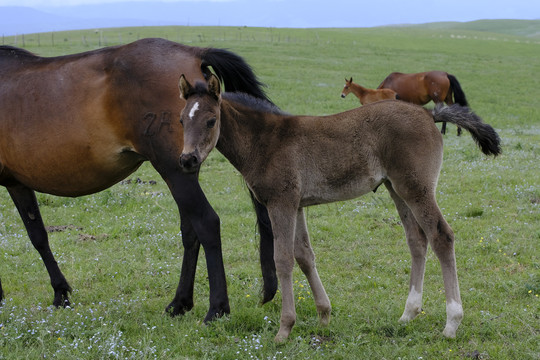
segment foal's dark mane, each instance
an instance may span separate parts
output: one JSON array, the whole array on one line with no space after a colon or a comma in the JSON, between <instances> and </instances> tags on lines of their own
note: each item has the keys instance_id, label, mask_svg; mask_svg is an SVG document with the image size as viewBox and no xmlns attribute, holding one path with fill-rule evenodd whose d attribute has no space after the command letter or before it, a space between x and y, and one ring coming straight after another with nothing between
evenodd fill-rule
<instances>
[{"instance_id":1,"label":"foal's dark mane","mask_svg":"<svg viewBox=\"0 0 540 360\"><path fill-rule=\"evenodd\" d=\"M279 108L279 107L268 100L254 97L254 96L241 92L225 92L221 95L225 100L238 103L253 110L254 110L277 115L290 115Z\"/></svg>"}]
</instances>

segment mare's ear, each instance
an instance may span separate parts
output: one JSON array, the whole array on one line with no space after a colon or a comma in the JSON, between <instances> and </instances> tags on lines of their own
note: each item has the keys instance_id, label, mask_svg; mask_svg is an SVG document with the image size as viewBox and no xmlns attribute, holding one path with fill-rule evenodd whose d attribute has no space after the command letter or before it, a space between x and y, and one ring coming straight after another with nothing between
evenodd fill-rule
<instances>
[{"instance_id":1,"label":"mare's ear","mask_svg":"<svg viewBox=\"0 0 540 360\"><path fill-rule=\"evenodd\" d=\"M208 89L211 94L217 98L215 99L219 99L221 91L221 87L220 82L218 78L215 74L211 74L208 80Z\"/></svg>"},{"instance_id":2,"label":"mare's ear","mask_svg":"<svg viewBox=\"0 0 540 360\"><path fill-rule=\"evenodd\" d=\"M180 98L186 100L190 91L192 88L191 84L187 81L184 75L185 74L182 74L179 81Z\"/></svg>"}]
</instances>

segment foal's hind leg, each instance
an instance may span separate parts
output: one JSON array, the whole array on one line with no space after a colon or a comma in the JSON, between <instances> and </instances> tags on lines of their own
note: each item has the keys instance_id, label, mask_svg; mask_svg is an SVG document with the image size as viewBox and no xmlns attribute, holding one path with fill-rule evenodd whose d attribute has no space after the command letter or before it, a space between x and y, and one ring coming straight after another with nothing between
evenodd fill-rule
<instances>
[{"instance_id":1,"label":"foal's hind leg","mask_svg":"<svg viewBox=\"0 0 540 360\"><path fill-rule=\"evenodd\" d=\"M297 217L295 236L294 251L295 258L300 268L303 272L308 280L311 289L313 293L314 298L321 325L326 326L330 320L331 306L330 301L320 279L315 263L315 256L311 246L303 209L299 209Z\"/></svg>"},{"instance_id":2,"label":"foal's hind leg","mask_svg":"<svg viewBox=\"0 0 540 360\"><path fill-rule=\"evenodd\" d=\"M409 288L409 292L404 311L400 319L401 322L409 321L415 318L422 310L423 285L428 241L423 231L418 224L412 212L403 200L395 192L391 184L388 182L385 184L395 204L404 228L407 241L411 254L412 263Z\"/></svg>"},{"instance_id":3,"label":"foal's hind leg","mask_svg":"<svg viewBox=\"0 0 540 360\"><path fill-rule=\"evenodd\" d=\"M54 290L54 296L53 305L57 307L62 306L69 306L68 292L71 292L71 288L60 270L49 246L48 238L40 213L34 191L22 185L16 185L18 186L6 187L17 208L32 243L42 258L50 277L52 286Z\"/></svg>"},{"instance_id":4,"label":"foal's hind leg","mask_svg":"<svg viewBox=\"0 0 540 360\"><path fill-rule=\"evenodd\" d=\"M459 288L454 248L454 234L450 227L443 217L435 199L434 190L425 191L425 185L418 185L413 188L405 189L399 189L394 186L395 192L403 198L402 194L407 194L405 200L425 234L441 265L446 297L446 303L447 321L443 334L447 337L454 337L463 317L463 311Z\"/></svg>"}]
</instances>

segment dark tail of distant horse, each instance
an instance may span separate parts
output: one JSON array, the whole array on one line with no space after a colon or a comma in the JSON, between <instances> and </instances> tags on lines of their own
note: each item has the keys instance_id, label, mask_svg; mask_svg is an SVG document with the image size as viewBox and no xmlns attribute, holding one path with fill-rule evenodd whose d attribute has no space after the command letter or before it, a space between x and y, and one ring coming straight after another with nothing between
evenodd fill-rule
<instances>
[{"instance_id":1,"label":"dark tail of distant horse","mask_svg":"<svg viewBox=\"0 0 540 360\"><path fill-rule=\"evenodd\" d=\"M258 80L252 69L246 61L238 55L224 49L212 48L204 48L200 55L202 62L202 69L204 74L209 74L208 66L211 66L218 77L224 83L225 91L232 92L241 92L249 94L257 98L263 99L271 102L263 90L264 84Z\"/></svg>"},{"instance_id":2,"label":"dark tail of distant horse","mask_svg":"<svg viewBox=\"0 0 540 360\"><path fill-rule=\"evenodd\" d=\"M467 107L460 106L459 104L454 104L446 107L440 103L432 112L435 122L450 122L469 131L474 140L481 149L484 154L498 156L502 151L500 145L500 138L496 131L488 124L484 123L480 117L475 114Z\"/></svg>"},{"instance_id":3,"label":"dark tail of distant horse","mask_svg":"<svg viewBox=\"0 0 540 360\"><path fill-rule=\"evenodd\" d=\"M263 90L264 84L258 80L251 67L242 57L227 50L214 48L204 48L199 55L202 60L202 69L203 73L209 75L210 73L209 67L211 66L217 76L224 84L225 90L229 92L241 92L249 94L257 98L263 99L272 103ZM273 255L274 254L273 241L273 234L270 221L266 207L258 202L250 191L250 195L255 209L260 236L260 259L263 281L263 287L262 302L263 304L273 299L277 291L278 283Z\"/></svg>"},{"instance_id":4,"label":"dark tail of distant horse","mask_svg":"<svg viewBox=\"0 0 540 360\"><path fill-rule=\"evenodd\" d=\"M454 102L457 103L462 106L468 106L468 103L466 99L465 94L460 85L456 77L450 74L446 74L450 82L450 86L453 92L454 96Z\"/></svg>"}]
</instances>

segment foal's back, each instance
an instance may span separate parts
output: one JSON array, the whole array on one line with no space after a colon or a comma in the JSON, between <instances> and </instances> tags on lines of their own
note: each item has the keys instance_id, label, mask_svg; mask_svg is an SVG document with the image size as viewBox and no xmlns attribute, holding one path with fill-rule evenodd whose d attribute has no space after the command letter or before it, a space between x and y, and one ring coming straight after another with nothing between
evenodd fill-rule
<instances>
[{"instance_id":1,"label":"foal's back","mask_svg":"<svg viewBox=\"0 0 540 360\"><path fill-rule=\"evenodd\" d=\"M373 190L386 180L394 177L415 176L429 182L436 182L442 160L442 137L435 125L431 114L419 106L395 100L388 100L366 105L337 115L319 117L303 116L288 120L282 125L289 128L278 132L280 137L275 139L281 144L267 163L277 165L269 168L282 170L285 178L295 173L303 195L302 206L310 205L354 198Z\"/></svg>"}]
</instances>

